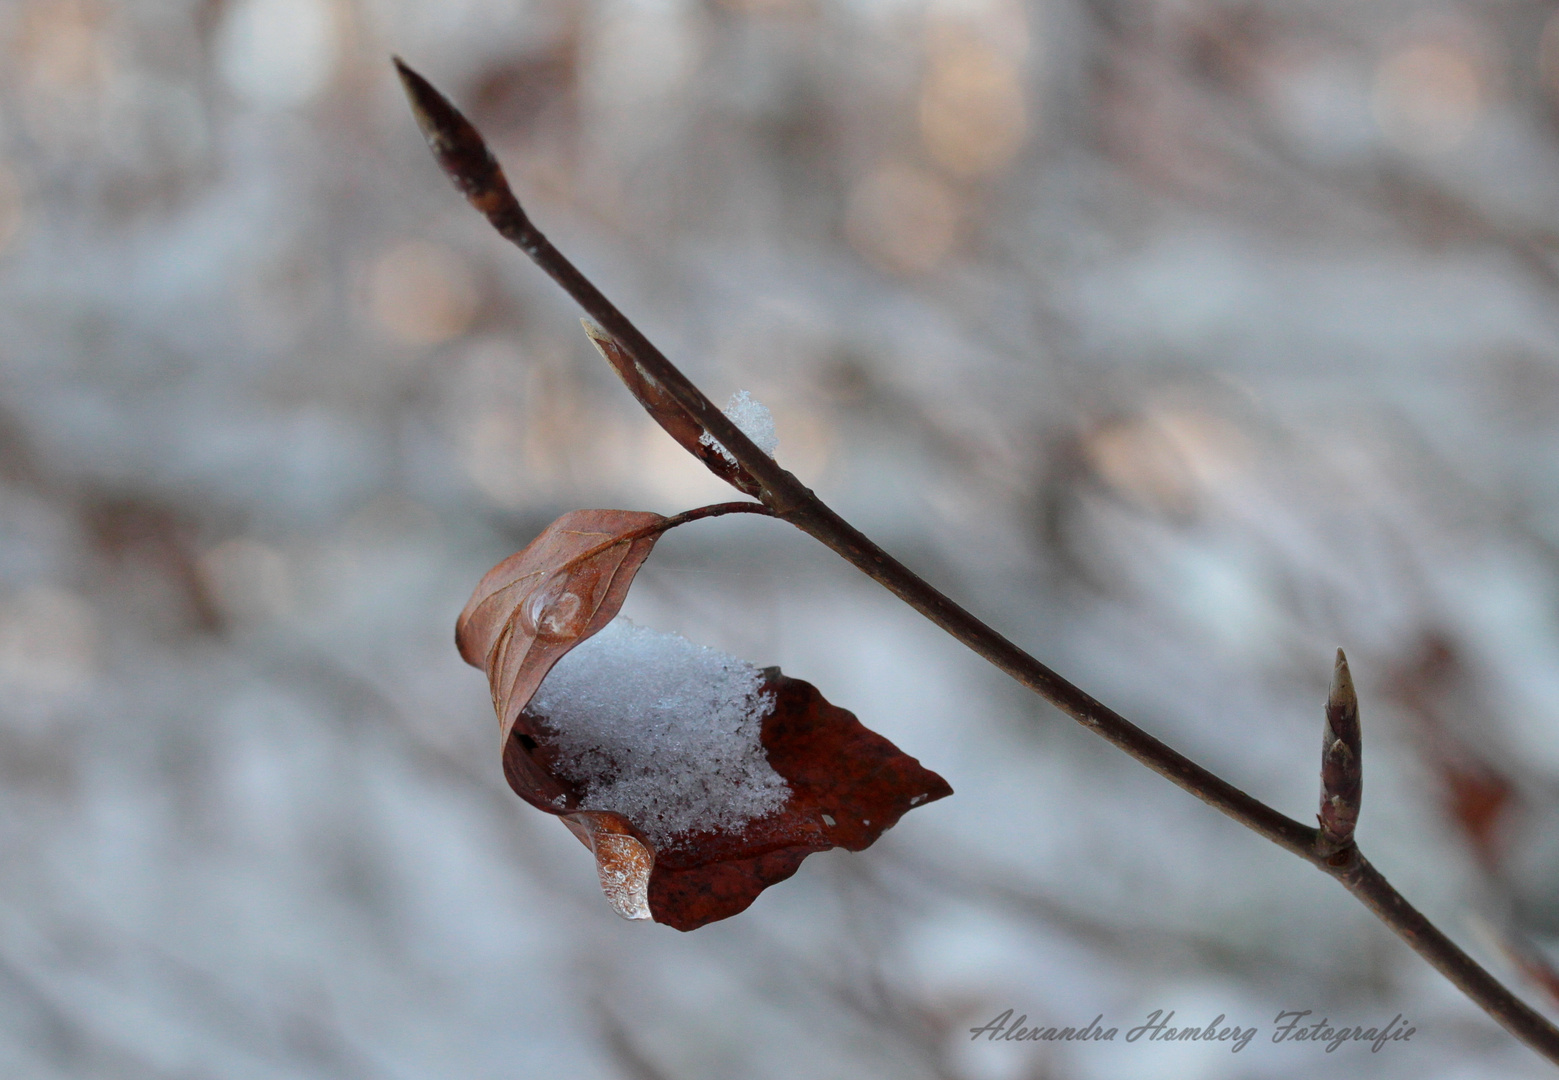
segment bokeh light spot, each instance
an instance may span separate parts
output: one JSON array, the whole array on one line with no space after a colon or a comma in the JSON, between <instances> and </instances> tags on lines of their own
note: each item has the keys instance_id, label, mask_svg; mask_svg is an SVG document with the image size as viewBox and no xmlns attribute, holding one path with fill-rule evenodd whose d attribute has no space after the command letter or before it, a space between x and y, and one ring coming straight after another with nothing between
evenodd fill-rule
<instances>
[{"instance_id":1,"label":"bokeh light spot","mask_svg":"<svg viewBox=\"0 0 1559 1080\"><path fill-rule=\"evenodd\" d=\"M1008 165L1024 143L1029 123L1020 68L1015 62L995 50L970 40L933 53L919 103L919 125L924 146L935 161L953 174L966 177L994 173Z\"/></svg>"},{"instance_id":2,"label":"bokeh light spot","mask_svg":"<svg viewBox=\"0 0 1559 1080\"><path fill-rule=\"evenodd\" d=\"M426 346L452 339L467 330L477 309L478 293L474 277L459 256L444 246L414 241L396 245L373 263L370 282L370 306L374 321L396 341L415 346Z\"/></svg>"},{"instance_id":3,"label":"bokeh light spot","mask_svg":"<svg viewBox=\"0 0 1559 1080\"><path fill-rule=\"evenodd\" d=\"M224 542L205 554L201 561L201 567L216 599L225 614L240 621L261 622L282 618L293 610L295 598L291 571L286 557L276 549L252 539L240 537Z\"/></svg>"},{"instance_id":4,"label":"bokeh light spot","mask_svg":"<svg viewBox=\"0 0 1559 1080\"><path fill-rule=\"evenodd\" d=\"M0 605L0 685L14 689L56 693L80 688L92 676L97 638L96 619L92 608L84 599L63 590L37 586Z\"/></svg>"},{"instance_id":5,"label":"bokeh light spot","mask_svg":"<svg viewBox=\"0 0 1559 1080\"><path fill-rule=\"evenodd\" d=\"M847 237L857 252L879 269L902 275L924 274L938 265L949 252L956 237L958 206L955 196L941 181L923 170L901 164L891 164L860 180L851 195L846 226Z\"/></svg>"},{"instance_id":6,"label":"bokeh light spot","mask_svg":"<svg viewBox=\"0 0 1559 1080\"><path fill-rule=\"evenodd\" d=\"M327 0L241 0L225 14L217 42L217 63L230 88L255 104L282 107L303 104L325 87L334 72L337 50L336 14Z\"/></svg>"},{"instance_id":7,"label":"bokeh light spot","mask_svg":"<svg viewBox=\"0 0 1559 1080\"><path fill-rule=\"evenodd\" d=\"M1388 55L1378 70L1374 100L1376 118L1387 138L1405 149L1425 153L1442 153L1456 148L1471 133L1484 106L1485 91L1475 60L1465 51L1450 44L1426 42L1405 46Z\"/></svg>"}]
</instances>

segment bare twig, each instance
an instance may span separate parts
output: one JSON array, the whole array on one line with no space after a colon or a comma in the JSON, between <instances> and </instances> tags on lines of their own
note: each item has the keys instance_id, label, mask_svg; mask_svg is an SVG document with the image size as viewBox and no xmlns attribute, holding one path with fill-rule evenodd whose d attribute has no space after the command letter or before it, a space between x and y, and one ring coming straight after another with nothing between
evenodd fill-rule
<instances>
[{"instance_id":1,"label":"bare twig","mask_svg":"<svg viewBox=\"0 0 1559 1080\"><path fill-rule=\"evenodd\" d=\"M589 561L608 549L618 545L630 543L649 536L658 537L671 529L694 521L736 513L749 513L767 516L776 516L771 508L761 503L733 502L702 506L615 536L570 558L552 569L554 573L564 572Z\"/></svg>"},{"instance_id":2,"label":"bare twig","mask_svg":"<svg viewBox=\"0 0 1559 1080\"><path fill-rule=\"evenodd\" d=\"M420 127L445 172L503 236L516 244L553 278L633 361L636 376L651 383L662 414L671 403L726 448L772 512L822 542L979 655L1145 765L1228 816L1336 878L1387 925L1500 1024L1551 1062L1559 1065L1559 1028L1521 1001L1411 906L1351 843L1338 849L1318 830L1291 819L1175 751L1042 664L927 583L849 524L758 447L697 388L533 225L510 190L501 168L474 127L431 85L397 58L396 64Z\"/></svg>"}]
</instances>

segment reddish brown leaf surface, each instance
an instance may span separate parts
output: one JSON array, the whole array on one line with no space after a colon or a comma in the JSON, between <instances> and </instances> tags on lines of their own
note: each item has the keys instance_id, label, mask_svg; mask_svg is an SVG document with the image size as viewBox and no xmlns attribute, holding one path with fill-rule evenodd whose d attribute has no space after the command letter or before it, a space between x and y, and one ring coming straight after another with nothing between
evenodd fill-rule
<instances>
[{"instance_id":1,"label":"reddish brown leaf surface","mask_svg":"<svg viewBox=\"0 0 1559 1080\"><path fill-rule=\"evenodd\" d=\"M699 831L658 848L623 814L579 808L586 794L564 776L547 741L547 721L526 708L548 671L568 650L605 627L620 608L632 579L660 534L653 529L667 520L657 515L619 511L576 511L555 521L523 551L503 561L483 578L457 624L457 642L464 659L487 672L503 735L503 767L511 788L531 805L560 817L595 855L603 892L616 910L626 918L649 918L686 931L743 911L765 888L792 875L808 854L836 847L861 851L911 808L952 794L950 785L805 683L768 668L763 689L774 696L774 708L762 721L760 738L771 767L787 782L791 794L781 810L748 822L739 832Z\"/></svg>"},{"instance_id":2,"label":"reddish brown leaf surface","mask_svg":"<svg viewBox=\"0 0 1559 1080\"><path fill-rule=\"evenodd\" d=\"M589 320L581 320L586 332L597 349L617 373L629 390L654 420L686 450L702 462L716 475L744 493L757 496L762 486L738 464L724 456L719 450L701 441L704 431L702 425L688 415L663 387L639 367L628 352L602 328Z\"/></svg>"}]
</instances>

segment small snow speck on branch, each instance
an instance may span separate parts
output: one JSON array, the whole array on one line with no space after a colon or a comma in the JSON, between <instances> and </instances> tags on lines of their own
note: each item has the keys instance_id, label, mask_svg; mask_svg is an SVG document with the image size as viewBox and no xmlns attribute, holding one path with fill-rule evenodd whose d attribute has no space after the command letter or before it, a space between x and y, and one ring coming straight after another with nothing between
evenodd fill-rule
<instances>
[{"instance_id":1,"label":"small snow speck on branch","mask_svg":"<svg viewBox=\"0 0 1559 1080\"><path fill-rule=\"evenodd\" d=\"M740 390L731 396L723 412L766 456L773 457L777 449L778 439L772 414L766 406L752 397L748 391ZM732 464L736 464L736 458L712 435L707 432L700 437L700 444L710 447Z\"/></svg>"}]
</instances>

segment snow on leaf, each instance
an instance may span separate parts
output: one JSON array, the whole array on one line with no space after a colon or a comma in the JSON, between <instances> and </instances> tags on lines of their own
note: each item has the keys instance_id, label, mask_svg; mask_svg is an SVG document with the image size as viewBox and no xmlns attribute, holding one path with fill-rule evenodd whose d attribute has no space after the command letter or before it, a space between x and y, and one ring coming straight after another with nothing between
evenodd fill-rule
<instances>
[{"instance_id":1,"label":"snow on leaf","mask_svg":"<svg viewBox=\"0 0 1559 1080\"><path fill-rule=\"evenodd\" d=\"M761 723L774 706L774 694L764 692L765 673L745 661L680 637L619 618L556 664L524 711L538 731L549 769L581 790L580 809L610 810L628 816L656 847L663 848L700 829L729 832L782 808L791 790L770 765L761 742Z\"/></svg>"}]
</instances>

